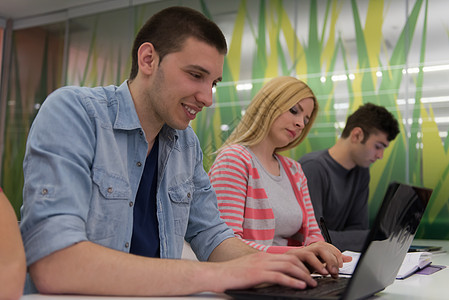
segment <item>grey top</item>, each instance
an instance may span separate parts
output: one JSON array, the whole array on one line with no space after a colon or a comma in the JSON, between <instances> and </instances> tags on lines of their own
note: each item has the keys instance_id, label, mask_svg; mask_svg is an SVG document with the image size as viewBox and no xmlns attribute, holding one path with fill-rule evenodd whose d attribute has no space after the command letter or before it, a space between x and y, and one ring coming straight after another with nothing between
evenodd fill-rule
<instances>
[{"instance_id":1,"label":"grey top","mask_svg":"<svg viewBox=\"0 0 449 300\"><path fill-rule=\"evenodd\" d=\"M299 161L307 178L309 191L315 214L318 221L322 215L324 218L333 244L342 251L346 250L361 251L369 230L368 202L369 188L369 182L370 178L369 169L357 166L349 170L346 169L334 160L327 149L306 154Z\"/></svg>"},{"instance_id":2,"label":"grey top","mask_svg":"<svg viewBox=\"0 0 449 300\"><path fill-rule=\"evenodd\" d=\"M300 229L302 222L302 211L297 200L289 179L279 159L275 156L278 161L280 168L280 176L275 176L268 172L260 162L257 157L249 148L245 147L252 155L252 158L259 171L260 178L264 186L275 218L275 232L272 245L277 246L287 246L288 242L288 239L295 235Z\"/></svg>"}]
</instances>

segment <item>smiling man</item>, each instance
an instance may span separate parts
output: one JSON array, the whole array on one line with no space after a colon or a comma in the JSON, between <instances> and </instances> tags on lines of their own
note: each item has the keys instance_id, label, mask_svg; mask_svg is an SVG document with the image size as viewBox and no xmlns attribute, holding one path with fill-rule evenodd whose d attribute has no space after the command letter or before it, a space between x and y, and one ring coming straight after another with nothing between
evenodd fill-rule
<instances>
[{"instance_id":1,"label":"smiling man","mask_svg":"<svg viewBox=\"0 0 449 300\"><path fill-rule=\"evenodd\" d=\"M317 285L304 263L311 269L327 274L337 271L343 260L338 250L333 252L322 249L305 249L293 255L278 255L261 253L239 241L219 216L216 195L203 168L202 154L198 139L189 124L203 108L212 105L212 89L221 79L224 60L227 49L225 38L217 25L195 10L183 7L171 7L153 15L137 34L132 51L132 69L129 79L120 85L93 88L79 87L64 87L54 92L46 99L34 121L29 134L24 162L24 198L21 227L29 270L25 291L57 294L120 295L181 295L207 291L221 292L231 288L243 288L266 282L276 283L298 288ZM180 260L184 239L190 243L200 262ZM327 262L325 267L320 259Z\"/></svg>"},{"instance_id":2,"label":"smiling man","mask_svg":"<svg viewBox=\"0 0 449 300\"><path fill-rule=\"evenodd\" d=\"M384 151L395 138L399 132L399 125L394 116L383 107L368 103L359 108L347 118L347 122L340 138L331 148L306 154L299 161L307 178L310 195L317 219L324 218L333 244L342 251L347 250L360 251L369 231L368 202L370 176L368 167L377 160L382 159Z\"/></svg>"}]
</instances>

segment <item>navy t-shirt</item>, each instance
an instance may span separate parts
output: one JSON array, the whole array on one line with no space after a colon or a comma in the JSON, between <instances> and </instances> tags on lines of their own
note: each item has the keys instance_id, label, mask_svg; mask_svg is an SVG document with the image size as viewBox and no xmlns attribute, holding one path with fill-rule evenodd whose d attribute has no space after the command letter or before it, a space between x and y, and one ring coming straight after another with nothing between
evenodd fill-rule
<instances>
[{"instance_id":1,"label":"navy t-shirt","mask_svg":"<svg viewBox=\"0 0 449 300\"><path fill-rule=\"evenodd\" d=\"M134 215L133 224L133 233L131 243L130 253L148 257L160 257L160 243L158 227L156 195L157 187L158 152L158 137L157 136L154 144L146 160L142 176L136 196L133 214Z\"/></svg>"}]
</instances>

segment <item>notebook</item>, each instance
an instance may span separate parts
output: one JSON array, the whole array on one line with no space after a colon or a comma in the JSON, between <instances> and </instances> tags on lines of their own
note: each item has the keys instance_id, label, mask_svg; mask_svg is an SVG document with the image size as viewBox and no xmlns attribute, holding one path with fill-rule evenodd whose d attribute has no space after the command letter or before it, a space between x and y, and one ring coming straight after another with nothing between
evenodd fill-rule
<instances>
[{"instance_id":1,"label":"notebook","mask_svg":"<svg viewBox=\"0 0 449 300\"><path fill-rule=\"evenodd\" d=\"M335 279L328 277L317 279L318 287L298 290L277 285L265 287L240 290L228 290L224 292L236 299L358 299L370 296L384 289L389 285L393 283L412 242L433 190L395 182L389 185L370 232L365 243L352 277Z\"/></svg>"},{"instance_id":2,"label":"notebook","mask_svg":"<svg viewBox=\"0 0 449 300\"><path fill-rule=\"evenodd\" d=\"M428 252L408 252L405 257L397 274L396 279L404 279L412 275L418 271L422 269L431 264L432 253ZM352 261L343 264L343 267L339 269L339 274L348 275L352 275L360 257L360 252L344 251L343 254L352 257Z\"/></svg>"}]
</instances>

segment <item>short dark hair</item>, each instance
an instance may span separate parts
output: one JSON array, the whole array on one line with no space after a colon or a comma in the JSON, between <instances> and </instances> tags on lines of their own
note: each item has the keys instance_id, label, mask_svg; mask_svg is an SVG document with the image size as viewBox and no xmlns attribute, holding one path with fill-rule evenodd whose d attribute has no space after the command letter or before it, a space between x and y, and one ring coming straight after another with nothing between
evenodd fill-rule
<instances>
[{"instance_id":1,"label":"short dark hair","mask_svg":"<svg viewBox=\"0 0 449 300\"><path fill-rule=\"evenodd\" d=\"M343 138L347 138L355 127L359 127L363 130L364 136L362 143L366 141L371 133L376 130L385 133L389 142L395 139L399 132L399 124L395 118L385 107L376 105L371 103L366 103L358 108L356 111L347 118L346 124L341 136Z\"/></svg>"},{"instance_id":2,"label":"short dark hair","mask_svg":"<svg viewBox=\"0 0 449 300\"><path fill-rule=\"evenodd\" d=\"M215 47L222 54L227 54L227 45L226 40L221 30L216 24L201 13L191 8L178 6L174 6L165 9L152 16L143 26L138 32L134 41L132 52L132 65L129 79L132 80L137 76L138 70L137 53L139 48L142 44L147 42L152 43L159 56L161 62L165 55L181 50L186 39L190 37L193 37L210 45Z\"/></svg>"}]
</instances>

